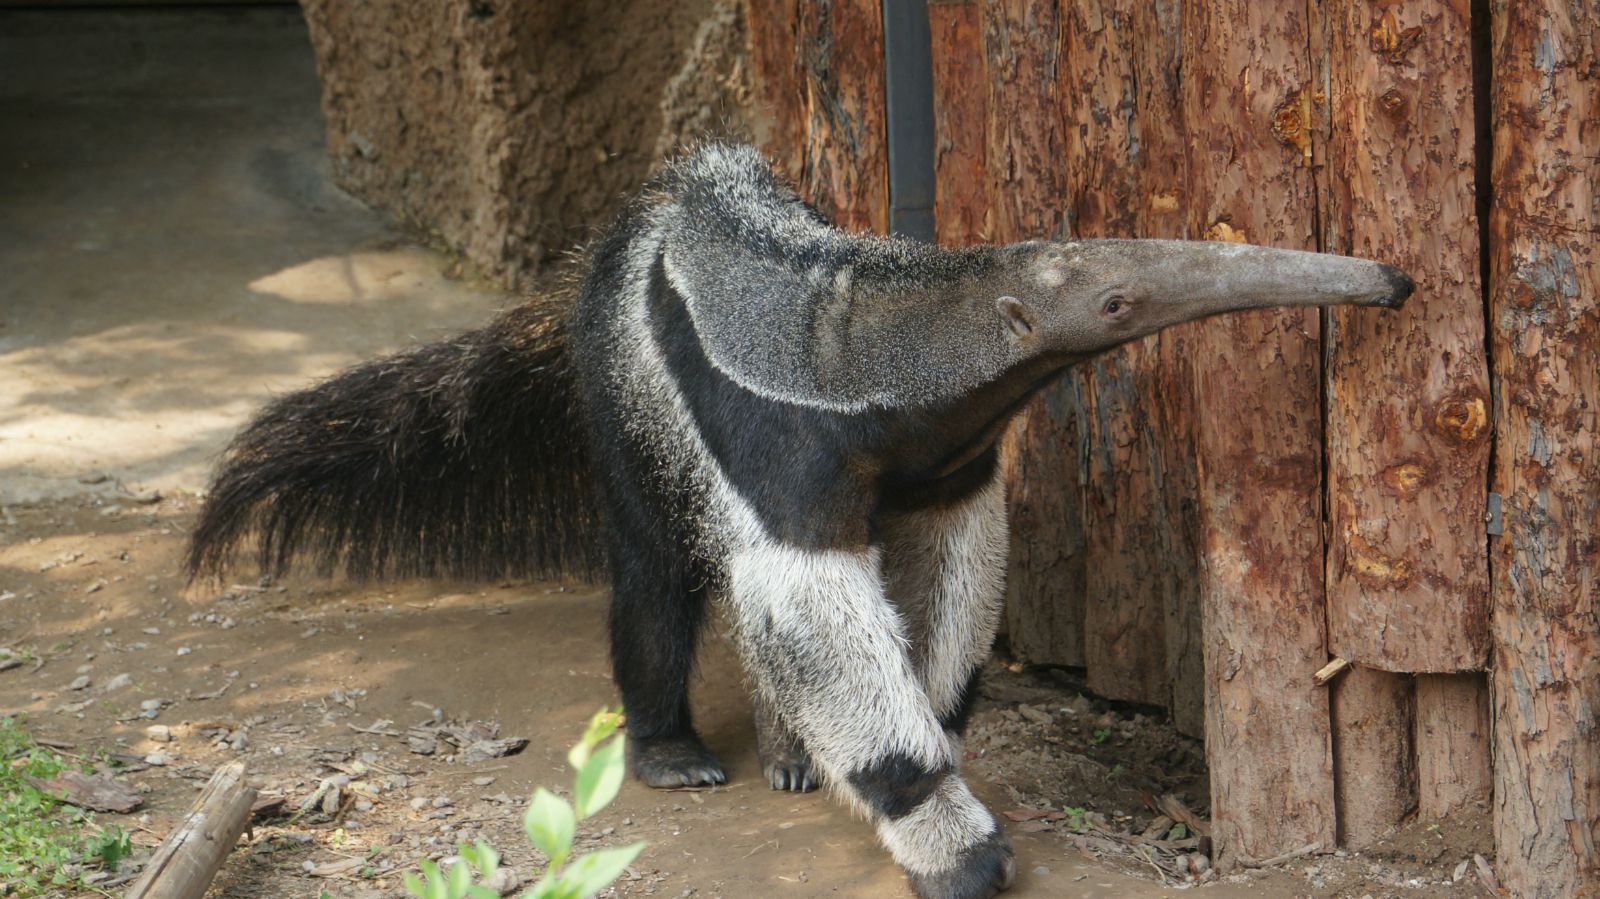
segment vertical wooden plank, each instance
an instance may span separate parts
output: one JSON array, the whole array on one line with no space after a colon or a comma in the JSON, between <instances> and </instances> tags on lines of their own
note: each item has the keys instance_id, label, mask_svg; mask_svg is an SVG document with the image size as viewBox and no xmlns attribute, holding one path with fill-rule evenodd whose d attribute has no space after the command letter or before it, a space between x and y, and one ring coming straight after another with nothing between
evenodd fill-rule
<instances>
[{"instance_id":1,"label":"vertical wooden plank","mask_svg":"<svg viewBox=\"0 0 1600 899\"><path fill-rule=\"evenodd\" d=\"M1489 700L1487 678L1481 673L1420 675L1415 678L1415 738L1419 815L1425 819L1439 819L1463 810L1487 810L1492 788Z\"/></svg>"},{"instance_id":2,"label":"vertical wooden plank","mask_svg":"<svg viewBox=\"0 0 1600 899\"><path fill-rule=\"evenodd\" d=\"M1069 376L1036 397L1010 426L1001 452L1007 480L1012 536L1008 591L1008 629L1014 650L1031 661L1083 665L1082 623L1084 563L1078 426L1084 413L1081 384ZM1055 238L1064 231L1064 194L1060 108L1057 100L1058 18L1054 0L983 0L981 18L987 114L984 152L990 202L989 237L996 242Z\"/></svg>"},{"instance_id":3,"label":"vertical wooden plank","mask_svg":"<svg viewBox=\"0 0 1600 899\"><path fill-rule=\"evenodd\" d=\"M1201 416L1197 428L1207 686L1207 741L1218 864L1226 870L1244 857L1266 857L1314 843L1330 848L1335 842L1335 804L1326 691L1314 687L1310 677L1325 660L1325 607L1322 582L1319 321L1313 310L1235 314L1206 323L1197 347L1197 391L1202 403L1220 414ZM1304 3L1221 0L1183 5L1183 37L1192 234L1300 249L1315 248L1313 183L1298 133L1306 126L1288 120L1309 84L1307 8Z\"/></svg>"},{"instance_id":4,"label":"vertical wooden plank","mask_svg":"<svg viewBox=\"0 0 1600 899\"><path fill-rule=\"evenodd\" d=\"M1420 284L1416 295L1397 313L1360 309L1333 309L1328 336L1327 430L1330 543L1328 558L1329 641L1332 653L1362 664L1396 672L1447 672L1480 669L1488 658L1488 575L1483 523L1489 453L1488 396L1475 201L1471 26L1468 0L1421 4L1341 0L1331 5L1333 135L1329 155L1335 216L1327 250L1377 258L1406 269Z\"/></svg>"},{"instance_id":5,"label":"vertical wooden plank","mask_svg":"<svg viewBox=\"0 0 1600 899\"><path fill-rule=\"evenodd\" d=\"M1162 511L1161 541L1167 669L1171 692L1169 703L1175 725L1185 734L1204 736L1204 676L1198 545L1200 530L1196 500L1195 429L1198 406L1193 393L1192 343L1203 324L1173 328L1153 339L1142 387L1155 415L1156 457L1152 462ZM1189 199L1182 69L1181 4L1175 0L1159 0L1136 6L1134 25L1139 50L1135 70L1141 121L1140 144L1142 193L1135 197L1141 237L1183 238L1188 228L1182 210Z\"/></svg>"},{"instance_id":6,"label":"vertical wooden plank","mask_svg":"<svg viewBox=\"0 0 1600 899\"><path fill-rule=\"evenodd\" d=\"M1165 439L1157 393L1160 338L1151 337L1095 360L1083 374L1086 385L1084 522L1086 538L1085 654L1089 686L1101 695L1170 707L1173 701L1167 630L1173 589L1192 580L1191 571L1179 576L1169 548L1173 541L1164 487ZM1179 27L1174 14L1161 21L1162 8L1131 0L1073 0L1063 5L1060 93L1063 103L1066 185L1073 238L1159 236L1160 230L1177 230L1171 172L1182 169L1181 102L1174 70Z\"/></svg>"},{"instance_id":7,"label":"vertical wooden plank","mask_svg":"<svg viewBox=\"0 0 1600 899\"><path fill-rule=\"evenodd\" d=\"M833 0L805 4L795 0L750 0L752 66L766 115L757 125L757 138L808 200L840 226L850 230L886 233L888 216L887 146L884 117L883 36L880 0Z\"/></svg>"},{"instance_id":8,"label":"vertical wooden plank","mask_svg":"<svg viewBox=\"0 0 1600 899\"><path fill-rule=\"evenodd\" d=\"M1334 759L1339 811L1339 839L1342 846L1358 849L1369 847L1389 834L1416 805L1416 781L1411 739L1414 718L1412 686L1409 678L1357 664L1333 683L1332 716L1334 731Z\"/></svg>"},{"instance_id":9,"label":"vertical wooden plank","mask_svg":"<svg viewBox=\"0 0 1600 899\"><path fill-rule=\"evenodd\" d=\"M1088 687L1106 697L1164 706L1169 699L1165 654L1165 614L1158 529L1160 506L1153 482L1151 416L1141 400L1140 376L1149 355L1142 341L1101 357L1067 378L1081 378L1085 389L1083 523L1085 531L1084 648ZM1068 0L1062 4L1060 90L1064 123L1063 160L1071 238L1136 237L1141 189L1135 47L1131 3Z\"/></svg>"},{"instance_id":10,"label":"vertical wooden plank","mask_svg":"<svg viewBox=\"0 0 1600 899\"><path fill-rule=\"evenodd\" d=\"M1503 497L1503 535L1492 540L1495 823L1500 878L1515 895L1540 898L1600 895L1600 519L1600 251L1596 240L1600 203L1600 10L1592 0L1499 0L1493 4L1494 101L1491 318L1496 404L1495 488Z\"/></svg>"},{"instance_id":11,"label":"vertical wooden plank","mask_svg":"<svg viewBox=\"0 0 1600 899\"><path fill-rule=\"evenodd\" d=\"M1405 268L1422 286L1402 311L1388 315L1374 310L1334 309L1327 315L1327 463L1330 540L1326 570L1330 652L1365 666L1392 672L1446 672L1479 668L1486 659L1488 631L1487 557L1482 528L1490 445L1476 210L1470 3L1460 0L1424 5L1341 0L1327 5L1331 110L1326 250L1375 257ZM1399 727L1395 703L1411 704L1410 678L1362 669L1362 690L1341 687L1335 694L1335 740L1342 837L1353 848L1368 846L1413 809L1418 789L1411 766L1394 760L1450 751L1443 721L1426 730ZM1412 748L1415 734L1445 742Z\"/></svg>"},{"instance_id":12,"label":"vertical wooden plank","mask_svg":"<svg viewBox=\"0 0 1600 899\"><path fill-rule=\"evenodd\" d=\"M973 0L930 2L929 7L935 122L935 232L938 243L957 246L987 242L990 234L988 178L984 153L988 112L981 30L981 9Z\"/></svg>"}]
</instances>

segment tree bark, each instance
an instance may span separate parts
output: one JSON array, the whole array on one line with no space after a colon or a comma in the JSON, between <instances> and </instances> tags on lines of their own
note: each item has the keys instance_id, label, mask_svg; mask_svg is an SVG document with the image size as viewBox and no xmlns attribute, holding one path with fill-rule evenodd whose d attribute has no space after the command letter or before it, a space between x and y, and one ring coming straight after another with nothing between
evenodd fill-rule
<instances>
[{"instance_id":1,"label":"tree bark","mask_svg":"<svg viewBox=\"0 0 1600 899\"><path fill-rule=\"evenodd\" d=\"M1332 226L1327 250L1382 259L1406 270L1420 284L1416 295L1398 312L1348 308L1331 310L1328 335L1327 434L1330 539L1327 576L1330 650L1356 663L1395 672L1453 672L1483 668L1488 648L1488 571L1483 527L1490 438L1475 193L1471 29L1469 0L1400 7L1343 0L1330 6L1333 130L1330 150Z\"/></svg>"},{"instance_id":2,"label":"tree bark","mask_svg":"<svg viewBox=\"0 0 1600 899\"><path fill-rule=\"evenodd\" d=\"M1264 311L1207 321L1197 344L1197 395L1217 415L1200 415L1197 440L1207 684L1207 745L1219 866L1226 870L1242 857L1267 858L1311 844L1334 845L1335 805L1327 693L1312 684L1312 675L1325 661L1325 608L1322 577L1319 322L1315 311ZM1188 216L1191 235L1302 249L1314 249L1314 187L1299 133L1306 125L1285 120L1309 87L1307 7L1303 3L1223 0L1185 5L1182 37L1192 198Z\"/></svg>"},{"instance_id":3,"label":"tree bark","mask_svg":"<svg viewBox=\"0 0 1600 899\"><path fill-rule=\"evenodd\" d=\"M1503 533L1490 544L1493 579L1493 676L1495 824L1500 878L1515 895L1541 898L1600 895L1600 674L1600 438L1600 251L1595 242L1600 212L1600 163L1594 150L1600 131L1600 10L1593 1L1501 0L1493 5L1494 100L1491 322L1496 379L1495 488L1502 497Z\"/></svg>"},{"instance_id":4,"label":"tree bark","mask_svg":"<svg viewBox=\"0 0 1600 899\"><path fill-rule=\"evenodd\" d=\"M1173 593L1193 580L1180 574L1170 547L1181 539L1168 531L1176 524L1169 516L1166 433L1156 388L1160 379L1160 339L1152 336L1097 359L1080 375L1086 387L1084 520L1086 551L1085 654L1089 687L1101 695L1171 708L1175 667L1190 656L1169 652L1168 622L1181 623ZM1066 188L1073 238L1175 236L1183 224L1175 212L1173 172L1182 170L1181 103L1175 73L1179 26L1176 16L1135 0L1063 4L1061 92L1065 123Z\"/></svg>"},{"instance_id":5,"label":"tree bark","mask_svg":"<svg viewBox=\"0 0 1600 899\"><path fill-rule=\"evenodd\" d=\"M1030 662L1083 665L1084 564L1079 443L1083 403L1081 387L1070 375L1032 400L1010 427L1002 447L1012 534L1007 603L1008 632L1014 652ZM985 62L982 86L987 111L983 150L989 202L988 238L999 243L1059 237L1064 231L1061 116L1057 93L1059 31L1056 5L1048 0L986 0L981 6L981 55Z\"/></svg>"},{"instance_id":6,"label":"tree bark","mask_svg":"<svg viewBox=\"0 0 1600 899\"><path fill-rule=\"evenodd\" d=\"M888 189L881 4L876 0L831 0L825 3L801 3L796 0L750 0L751 63L767 117L757 125L758 140L810 202L845 230L887 232Z\"/></svg>"}]
</instances>

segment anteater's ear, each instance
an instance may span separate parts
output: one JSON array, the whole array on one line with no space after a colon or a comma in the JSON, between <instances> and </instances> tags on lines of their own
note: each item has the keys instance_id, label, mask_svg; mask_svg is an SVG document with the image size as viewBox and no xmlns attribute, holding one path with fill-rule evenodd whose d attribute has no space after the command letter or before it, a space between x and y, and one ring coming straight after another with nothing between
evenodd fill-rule
<instances>
[{"instance_id":1,"label":"anteater's ear","mask_svg":"<svg viewBox=\"0 0 1600 899\"><path fill-rule=\"evenodd\" d=\"M1017 297L1007 296L1000 296L996 302L996 308L1015 338L1027 338L1033 333L1035 326L1034 312Z\"/></svg>"}]
</instances>

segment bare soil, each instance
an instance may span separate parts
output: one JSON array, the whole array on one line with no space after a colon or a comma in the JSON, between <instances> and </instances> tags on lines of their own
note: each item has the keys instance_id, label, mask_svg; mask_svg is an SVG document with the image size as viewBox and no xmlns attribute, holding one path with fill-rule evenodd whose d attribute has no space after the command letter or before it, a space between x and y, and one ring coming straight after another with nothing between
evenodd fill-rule
<instances>
[{"instance_id":1,"label":"bare soil","mask_svg":"<svg viewBox=\"0 0 1600 899\"><path fill-rule=\"evenodd\" d=\"M261 791L284 796L283 810L262 819L218 879L215 896L400 896L398 873L422 857L447 858L458 840L484 838L499 847L525 882L543 863L519 834L522 805L535 786L571 784L563 756L589 714L616 700L603 649L605 591L589 585L550 583L474 585L408 583L373 587L296 576L274 584L247 580L219 590L186 590L177 566L196 498L113 493L5 507L0 513L0 645L38 660L0 675L0 713L25 712L38 736L70 742L86 758L109 751L136 760L124 776L146 793L146 807L132 814L102 816L135 830L137 844L151 848L177 820L216 765L242 756ZM1020 854L1018 895L1159 896L1194 884L1175 873L1172 854L1133 839L1156 819L1145 798L1171 794L1204 815L1203 748L1156 716L1086 696L1070 672L1023 669L996 659L969 734L967 769L984 799L1005 817ZM616 889L616 896L893 896L910 894L867 826L824 794L790 795L768 790L756 766L747 695L725 639L708 638L696 694L698 718L710 743L730 765L731 782L715 790L659 792L631 782L613 807L583 826L583 847L646 841L650 846ZM1373 853L1314 856L1277 869L1198 878L1216 896L1468 896L1484 894L1472 869L1454 883L1457 865L1489 847L1486 814L1475 821L1411 826ZM504 736L531 740L519 755L471 762L445 744L428 757L410 751L407 727L452 722L495 722ZM338 799L290 819L332 777L342 788ZM150 726L166 725L171 742L152 740Z\"/></svg>"}]
</instances>

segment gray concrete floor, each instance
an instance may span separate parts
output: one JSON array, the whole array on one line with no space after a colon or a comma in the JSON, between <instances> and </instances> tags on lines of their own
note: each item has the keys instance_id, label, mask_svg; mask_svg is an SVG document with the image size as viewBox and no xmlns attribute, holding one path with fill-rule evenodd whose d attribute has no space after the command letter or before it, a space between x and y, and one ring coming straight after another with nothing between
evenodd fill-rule
<instances>
[{"instance_id":1,"label":"gray concrete floor","mask_svg":"<svg viewBox=\"0 0 1600 899\"><path fill-rule=\"evenodd\" d=\"M445 278L449 260L404 238L386 216L365 208L332 185L324 152L318 85L306 31L295 6L251 9L0 11L0 503L23 502L127 485L131 489L200 488L225 440L264 399L374 353L481 323L508 298ZM100 474L109 477L99 488L84 484Z\"/></svg>"}]
</instances>

